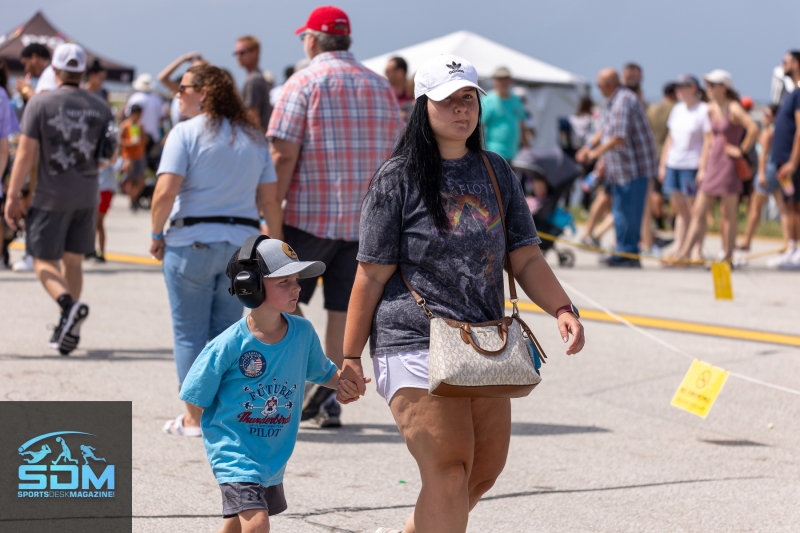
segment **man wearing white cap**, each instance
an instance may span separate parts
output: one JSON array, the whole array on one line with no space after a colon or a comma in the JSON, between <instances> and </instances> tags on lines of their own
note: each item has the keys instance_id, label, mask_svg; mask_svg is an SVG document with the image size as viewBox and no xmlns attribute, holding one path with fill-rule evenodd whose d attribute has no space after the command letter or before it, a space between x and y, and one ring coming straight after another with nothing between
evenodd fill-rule
<instances>
[{"instance_id":1,"label":"man wearing white cap","mask_svg":"<svg viewBox=\"0 0 800 533\"><path fill-rule=\"evenodd\" d=\"M113 117L105 103L90 93L79 88L86 66L86 52L74 42L58 46L53 54L52 63L59 85L58 89L41 94L30 101L23 116L19 146L9 186L5 209L6 222L13 228L19 227L24 216L26 232L26 251L34 257L34 268L42 284L61 309L61 319L50 340L50 346L66 356L78 346L81 323L88 315L89 307L79 300L82 287L82 260L85 255L93 252L98 196L98 156ZM37 149L39 153L38 176L30 209L25 213L19 199L22 186L32 169Z\"/></svg>"}]
</instances>

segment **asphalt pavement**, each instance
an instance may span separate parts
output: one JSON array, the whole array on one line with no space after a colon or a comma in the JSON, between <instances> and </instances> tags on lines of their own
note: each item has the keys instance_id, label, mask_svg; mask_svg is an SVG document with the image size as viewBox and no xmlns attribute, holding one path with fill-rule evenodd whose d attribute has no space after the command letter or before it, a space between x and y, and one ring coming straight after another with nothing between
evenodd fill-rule
<instances>
[{"instance_id":1,"label":"asphalt pavement","mask_svg":"<svg viewBox=\"0 0 800 533\"><path fill-rule=\"evenodd\" d=\"M469 532L646 531L798 531L800 515L800 396L730 377L705 420L669 405L691 361L655 340L624 325L586 320L587 347L578 355L566 356L553 319L538 313L522 313L550 356L543 370L543 382L529 397L513 401L511 447L505 472L470 516ZM171 323L164 279L158 266L114 262L100 265L87 262L84 296L92 311L82 330L81 346L68 358L47 349L48 325L57 322L58 311L33 275L0 270L0 392L4 400L131 400L133 404L133 524L135 532L214 531L221 525L221 499L200 439L169 436L160 431L163 423L181 412L172 353ZM362 401L344 408L342 429L319 430L304 424L284 482L290 509L272 519L272 532L373 532L378 526L401 528L415 501L420 485L418 470L393 423L391 412L372 387ZM596 302L615 312L800 336L800 273L774 272L761 257L733 274L734 301L715 300L711 273L702 268L664 269L649 261L642 270L610 270L597 265L597 255L578 250L575 268L554 267L557 276ZM647 333L689 355L743 375L788 388L800 389L800 347L648 328ZM118 196L108 218L108 250L145 257L149 240L149 212L131 214ZM321 297L314 297L306 313L324 336L324 318ZM755 251L771 250L781 244L759 239ZM719 250L717 236L706 240L709 253ZM574 302L584 310L594 307L574 294Z\"/></svg>"}]
</instances>

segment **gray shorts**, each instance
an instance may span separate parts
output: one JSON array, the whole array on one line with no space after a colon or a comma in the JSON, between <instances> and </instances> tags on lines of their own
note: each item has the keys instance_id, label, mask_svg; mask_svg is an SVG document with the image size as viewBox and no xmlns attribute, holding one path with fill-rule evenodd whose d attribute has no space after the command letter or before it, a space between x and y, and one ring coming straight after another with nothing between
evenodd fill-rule
<instances>
[{"instance_id":1,"label":"gray shorts","mask_svg":"<svg viewBox=\"0 0 800 533\"><path fill-rule=\"evenodd\" d=\"M133 180L142 180L145 178L146 166L146 158L141 158L139 159L131 159L129 167L128 172L123 175L123 182Z\"/></svg>"},{"instance_id":2,"label":"gray shorts","mask_svg":"<svg viewBox=\"0 0 800 533\"><path fill-rule=\"evenodd\" d=\"M219 485L222 493L223 507L223 518L232 518L244 511L266 509L270 517L284 512L288 508L284 493L283 484L267 487L262 486L256 483L224 483Z\"/></svg>"},{"instance_id":3,"label":"gray shorts","mask_svg":"<svg viewBox=\"0 0 800 533\"><path fill-rule=\"evenodd\" d=\"M34 258L53 261L60 260L65 252L85 255L95 251L95 238L97 214L97 207L67 211L46 211L31 207L27 212L25 218L26 252Z\"/></svg>"}]
</instances>

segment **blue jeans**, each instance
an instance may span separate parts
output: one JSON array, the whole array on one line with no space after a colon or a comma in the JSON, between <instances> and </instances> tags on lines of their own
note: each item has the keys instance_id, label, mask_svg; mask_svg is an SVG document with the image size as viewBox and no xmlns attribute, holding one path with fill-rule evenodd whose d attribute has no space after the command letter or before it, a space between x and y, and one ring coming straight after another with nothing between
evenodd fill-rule
<instances>
[{"instance_id":1,"label":"blue jeans","mask_svg":"<svg viewBox=\"0 0 800 533\"><path fill-rule=\"evenodd\" d=\"M173 247L166 246L163 263L163 269L170 302L174 339L174 352L179 384L183 382L194 361L209 341L216 337L243 316L243 306L236 297L228 293L230 281L225 274L227 265L238 246L225 242L195 243L190 246Z\"/></svg>"},{"instance_id":2,"label":"blue jeans","mask_svg":"<svg viewBox=\"0 0 800 533\"><path fill-rule=\"evenodd\" d=\"M641 227L649 181L647 177L640 176L625 185L621 185L611 182L607 185L609 191L612 196L612 210L616 235L616 251L638 254Z\"/></svg>"}]
</instances>

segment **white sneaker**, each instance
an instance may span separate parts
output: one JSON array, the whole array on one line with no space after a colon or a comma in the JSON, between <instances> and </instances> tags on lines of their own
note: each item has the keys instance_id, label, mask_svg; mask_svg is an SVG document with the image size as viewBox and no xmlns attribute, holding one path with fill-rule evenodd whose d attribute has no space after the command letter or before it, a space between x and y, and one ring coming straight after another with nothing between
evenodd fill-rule
<instances>
[{"instance_id":1,"label":"white sneaker","mask_svg":"<svg viewBox=\"0 0 800 533\"><path fill-rule=\"evenodd\" d=\"M33 263L33 259L31 255L27 255L22 259L12 264L12 270L16 272L31 272L34 270Z\"/></svg>"},{"instance_id":2,"label":"white sneaker","mask_svg":"<svg viewBox=\"0 0 800 533\"><path fill-rule=\"evenodd\" d=\"M779 269L784 270L800 270L800 247L798 247L793 250L792 254L787 257L778 267Z\"/></svg>"},{"instance_id":3,"label":"white sneaker","mask_svg":"<svg viewBox=\"0 0 800 533\"><path fill-rule=\"evenodd\" d=\"M793 255L798 248L788 248L779 255L774 257L767 261L767 265L770 267L776 267L781 268L781 265L788 261Z\"/></svg>"}]
</instances>

